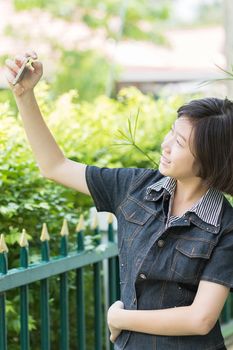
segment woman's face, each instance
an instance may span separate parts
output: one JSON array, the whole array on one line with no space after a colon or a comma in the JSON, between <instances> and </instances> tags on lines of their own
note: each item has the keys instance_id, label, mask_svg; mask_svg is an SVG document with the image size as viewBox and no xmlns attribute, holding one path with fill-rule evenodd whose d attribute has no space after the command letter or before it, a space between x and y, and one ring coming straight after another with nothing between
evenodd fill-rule
<instances>
[{"instance_id":1,"label":"woman's face","mask_svg":"<svg viewBox=\"0 0 233 350\"><path fill-rule=\"evenodd\" d=\"M162 155L160 159L159 170L162 174L166 176L170 176L180 180L189 179L187 178L195 177L195 164L194 166L195 159L190 149L190 144L192 148L193 136L191 133L193 127L190 121L187 117L179 117L174 123L171 129L165 137L161 145Z\"/></svg>"}]
</instances>

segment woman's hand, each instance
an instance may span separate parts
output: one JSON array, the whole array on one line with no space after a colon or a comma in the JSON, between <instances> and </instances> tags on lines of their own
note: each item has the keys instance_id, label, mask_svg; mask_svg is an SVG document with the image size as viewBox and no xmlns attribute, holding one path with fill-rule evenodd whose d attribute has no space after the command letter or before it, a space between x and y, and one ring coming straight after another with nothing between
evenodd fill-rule
<instances>
[{"instance_id":1,"label":"woman's hand","mask_svg":"<svg viewBox=\"0 0 233 350\"><path fill-rule=\"evenodd\" d=\"M110 332L110 341L114 343L117 337L118 337L122 330L119 326L119 320L121 316L121 310L124 309L124 304L119 300L112 304L108 310L107 319L108 324Z\"/></svg>"},{"instance_id":2,"label":"woman's hand","mask_svg":"<svg viewBox=\"0 0 233 350\"><path fill-rule=\"evenodd\" d=\"M32 90L36 85L40 79L43 73L43 67L41 62L37 61L32 63L32 66L28 66L22 79L15 85L12 84L20 68L27 58L30 57L33 59L37 59L37 55L35 51L28 51L23 55L19 55L14 57L14 59L7 59L5 62L5 75L9 85L15 96L21 96Z\"/></svg>"}]
</instances>

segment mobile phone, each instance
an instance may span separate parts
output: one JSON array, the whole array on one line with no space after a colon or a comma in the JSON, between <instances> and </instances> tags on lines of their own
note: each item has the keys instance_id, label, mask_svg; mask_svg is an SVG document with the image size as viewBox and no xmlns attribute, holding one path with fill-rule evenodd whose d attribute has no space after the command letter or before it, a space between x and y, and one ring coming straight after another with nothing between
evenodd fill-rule
<instances>
[{"instance_id":1,"label":"mobile phone","mask_svg":"<svg viewBox=\"0 0 233 350\"><path fill-rule=\"evenodd\" d=\"M28 65L31 65L32 61L33 62L35 61L30 57L28 57L24 62L21 67L13 81L12 84L15 85L20 81L21 81L27 69Z\"/></svg>"}]
</instances>

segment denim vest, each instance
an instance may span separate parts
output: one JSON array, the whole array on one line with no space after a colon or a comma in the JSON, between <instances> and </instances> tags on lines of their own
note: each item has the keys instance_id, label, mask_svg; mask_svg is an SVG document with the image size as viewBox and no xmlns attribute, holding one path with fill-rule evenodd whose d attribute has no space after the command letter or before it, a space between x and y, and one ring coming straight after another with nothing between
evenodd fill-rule
<instances>
[{"instance_id":1,"label":"denim vest","mask_svg":"<svg viewBox=\"0 0 233 350\"><path fill-rule=\"evenodd\" d=\"M217 226L209 224L200 219L195 213L187 212L180 219L173 222L171 226L166 228L166 224L169 202L169 193L163 188L155 194L156 198L152 201L146 199L146 188L163 177L159 170L136 168L101 168L93 166L86 166L86 181L92 197L98 211L106 211L114 213L118 221L118 240L120 271L121 299L126 309L156 310L191 305L195 297L200 280L210 281L228 286L233 292L233 208L225 197ZM122 331L114 346L114 350L137 350L141 349L152 350L203 350L226 349L220 327L219 320L209 333L205 335L176 336L150 335L145 333Z\"/></svg>"}]
</instances>

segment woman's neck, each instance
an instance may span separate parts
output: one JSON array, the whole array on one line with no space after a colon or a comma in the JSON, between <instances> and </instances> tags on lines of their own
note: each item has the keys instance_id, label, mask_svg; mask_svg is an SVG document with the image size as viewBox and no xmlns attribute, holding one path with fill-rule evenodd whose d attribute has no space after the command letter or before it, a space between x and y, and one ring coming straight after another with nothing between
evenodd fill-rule
<instances>
[{"instance_id":1,"label":"woman's neck","mask_svg":"<svg viewBox=\"0 0 233 350\"><path fill-rule=\"evenodd\" d=\"M182 180L177 180L176 185L175 191L174 198L177 201L175 202L181 204L179 205L190 203L194 203L198 200L208 191L208 187L204 184L202 179L196 178L192 178L194 179Z\"/></svg>"}]
</instances>

